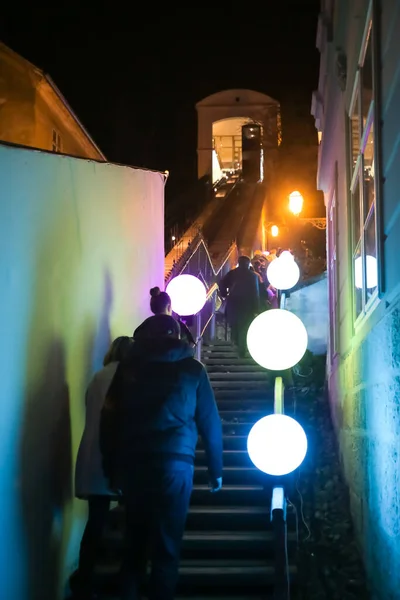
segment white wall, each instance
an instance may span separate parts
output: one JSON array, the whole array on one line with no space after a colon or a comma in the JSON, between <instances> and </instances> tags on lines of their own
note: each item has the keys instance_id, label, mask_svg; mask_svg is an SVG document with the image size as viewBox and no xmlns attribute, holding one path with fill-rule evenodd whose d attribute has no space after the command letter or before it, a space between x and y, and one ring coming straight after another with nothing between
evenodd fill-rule
<instances>
[{"instance_id":1,"label":"white wall","mask_svg":"<svg viewBox=\"0 0 400 600\"><path fill-rule=\"evenodd\" d=\"M1 285L0 354L2 391L0 409L0 598L58 600L65 578L75 565L86 508L85 503L73 500L73 468L84 420L84 391L93 371L99 368L111 338L130 333L148 313L148 291L151 286L163 285L164 275L164 179L159 173L0 145L0 281Z\"/></svg>"},{"instance_id":2,"label":"white wall","mask_svg":"<svg viewBox=\"0 0 400 600\"><path fill-rule=\"evenodd\" d=\"M317 282L293 292L287 302L287 308L301 319L306 328L308 336L308 350L317 355L324 355L327 351L329 313L327 309L328 299L327 278L325 277Z\"/></svg>"}]
</instances>

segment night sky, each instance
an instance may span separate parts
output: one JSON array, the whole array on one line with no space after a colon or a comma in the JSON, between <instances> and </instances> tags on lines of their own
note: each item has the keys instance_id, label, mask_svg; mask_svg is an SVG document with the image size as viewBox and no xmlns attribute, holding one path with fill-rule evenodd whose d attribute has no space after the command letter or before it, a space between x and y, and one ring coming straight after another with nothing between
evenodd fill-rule
<instances>
[{"instance_id":1,"label":"night sky","mask_svg":"<svg viewBox=\"0 0 400 600\"><path fill-rule=\"evenodd\" d=\"M197 127L195 103L211 93L230 88L251 88L267 94L281 102L284 140L290 140L293 118L305 126L305 135L312 144L317 139L310 112L311 94L317 85L319 55L315 47L316 31L319 0L303 0L279 1L265 0L259 3L182 3L186 10L175 9L171 3L147 3L147 8L137 9L138 3L107 2L79 3L73 1L49 3L49 8L41 8L35 3L7 2L7 8L0 8L0 39L51 76L83 123L110 161L171 171L169 186L170 193L183 188L196 178L196 153Z\"/></svg>"}]
</instances>

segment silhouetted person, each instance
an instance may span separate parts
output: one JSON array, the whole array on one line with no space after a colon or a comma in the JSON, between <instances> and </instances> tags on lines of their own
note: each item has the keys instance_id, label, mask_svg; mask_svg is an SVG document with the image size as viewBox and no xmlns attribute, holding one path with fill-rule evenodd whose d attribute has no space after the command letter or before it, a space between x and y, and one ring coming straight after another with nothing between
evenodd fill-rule
<instances>
[{"instance_id":1,"label":"silhouetted person","mask_svg":"<svg viewBox=\"0 0 400 600\"><path fill-rule=\"evenodd\" d=\"M85 426L78 452L75 473L75 496L88 501L88 519L81 543L80 550L78 572L74 578L76 596L86 600L92 597L93 587L93 572L98 548L102 533L107 520L111 500L115 493L109 486L109 482L104 475L99 442L99 433L100 417L105 398L120 361L124 358L133 342L132 338L123 336L114 340L104 358L102 369L95 374L86 392L86 411Z\"/></svg>"},{"instance_id":2,"label":"silhouetted person","mask_svg":"<svg viewBox=\"0 0 400 600\"><path fill-rule=\"evenodd\" d=\"M150 308L154 315L164 314L167 315L172 315L172 309L171 298L166 292L162 292L159 287L150 288ZM181 319L177 319L181 330L181 339L194 347L196 344L194 339L188 327ZM142 328L146 326L146 320L134 331L133 337L135 338Z\"/></svg>"},{"instance_id":3,"label":"silhouetted person","mask_svg":"<svg viewBox=\"0 0 400 600\"><path fill-rule=\"evenodd\" d=\"M240 356L244 356L246 352L246 339L248 329L252 321L259 311L260 307L260 300L259 277L254 271L250 270L251 260L246 256L241 256L238 261L238 267L228 272L219 284L220 294L222 298L226 298L226 316L231 329L231 334L233 342L237 345Z\"/></svg>"},{"instance_id":4,"label":"silhouetted person","mask_svg":"<svg viewBox=\"0 0 400 600\"><path fill-rule=\"evenodd\" d=\"M199 432L202 437L206 452L211 492L216 492L222 487L222 428L212 389L205 368L193 356L193 348L180 339L180 327L176 320L167 315L157 315L146 320L145 324L137 334L129 358L118 368L102 412L100 437L105 473L122 491L126 505L127 548L121 568L121 597L125 600L137 600L140 596L139 586L145 569L147 547L152 566L147 597L151 600L173 600L178 577L180 549L193 483L195 450Z\"/></svg>"}]
</instances>

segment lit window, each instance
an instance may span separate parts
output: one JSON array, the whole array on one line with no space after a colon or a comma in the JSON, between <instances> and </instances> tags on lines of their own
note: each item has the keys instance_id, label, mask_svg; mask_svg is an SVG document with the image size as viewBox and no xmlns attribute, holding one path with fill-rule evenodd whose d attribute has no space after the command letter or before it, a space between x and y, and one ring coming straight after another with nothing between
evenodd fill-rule
<instances>
[{"instance_id":1,"label":"lit window","mask_svg":"<svg viewBox=\"0 0 400 600\"><path fill-rule=\"evenodd\" d=\"M369 302L376 297L378 289L378 259L376 211L376 189L375 172L376 148L374 137L374 123L375 95L373 59L374 32L372 19L369 18L363 47L360 56L359 67L354 86L353 98L349 115L349 141L352 179L351 186L352 255L353 259L353 282L355 318L364 313Z\"/></svg>"},{"instance_id":2,"label":"lit window","mask_svg":"<svg viewBox=\"0 0 400 600\"><path fill-rule=\"evenodd\" d=\"M53 128L52 137L52 151L55 152L61 152L62 150L62 142L60 134L55 130Z\"/></svg>"}]
</instances>

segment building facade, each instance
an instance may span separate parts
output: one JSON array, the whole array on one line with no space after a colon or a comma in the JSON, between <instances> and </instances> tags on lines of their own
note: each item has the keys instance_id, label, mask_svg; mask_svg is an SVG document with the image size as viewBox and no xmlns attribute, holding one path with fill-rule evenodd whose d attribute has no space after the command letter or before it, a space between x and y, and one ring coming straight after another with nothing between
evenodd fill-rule
<instances>
[{"instance_id":1,"label":"building facade","mask_svg":"<svg viewBox=\"0 0 400 600\"><path fill-rule=\"evenodd\" d=\"M0 141L36 148L43 150L104 161L105 157L78 119L50 77L13 51L4 44L0 43Z\"/></svg>"},{"instance_id":2,"label":"building facade","mask_svg":"<svg viewBox=\"0 0 400 600\"><path fill-rule=\"evenodd\" d=\"M262 144L264 157L265 169L269 168L269 163L276 160L276 153L281 141L281 126L280 107L278 102L265 94L253 90L241 89L235 89L218 92L207 97L196 104L198 119L198 178L213 174L213 157L219 157L221 167L230 168L241 168L242 158L242 126L254 122L262 126L263 132Z\"/></svg>"},{"instance_id":3,"label":"building facade","mask_svg":"<svg viewBox=\"0 0 400 600\"><path fill-rule=\"evenodd\" d=\"M317 184L324 194L326 208L329 287L330 334L328 358L328 382L332 414L337 432L344 472L349 485L351 507L374 597L386 600L400 598L400 204L399 200L400 176L400 2L396 0L322 0L316 44L320 52L319 88L313 93L312 110L320 139Z\"/></svg>"}]
</instances>

